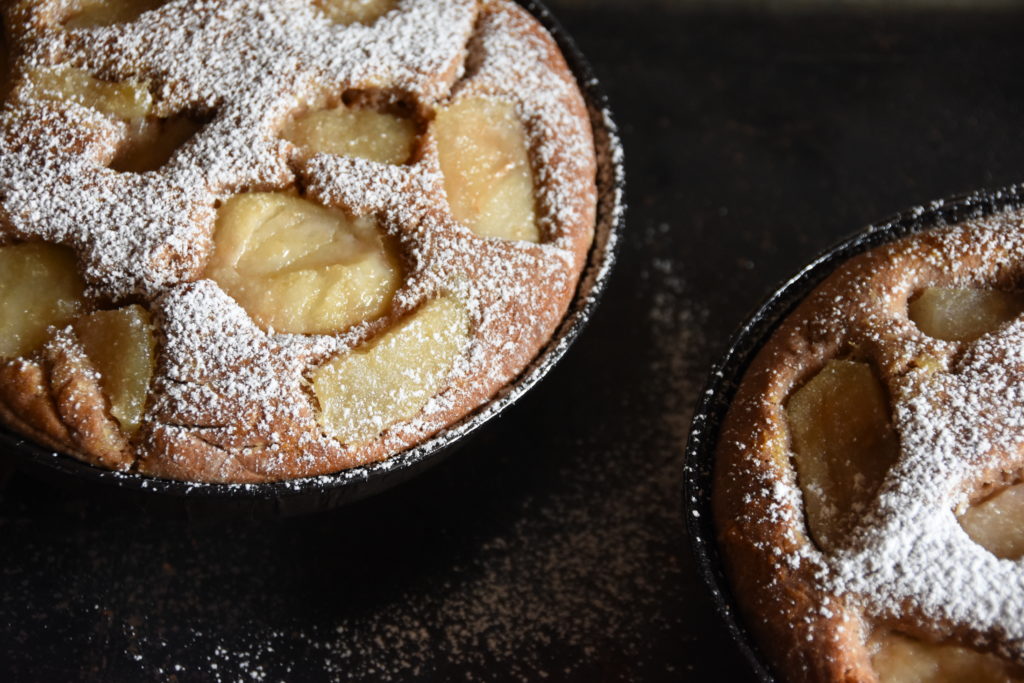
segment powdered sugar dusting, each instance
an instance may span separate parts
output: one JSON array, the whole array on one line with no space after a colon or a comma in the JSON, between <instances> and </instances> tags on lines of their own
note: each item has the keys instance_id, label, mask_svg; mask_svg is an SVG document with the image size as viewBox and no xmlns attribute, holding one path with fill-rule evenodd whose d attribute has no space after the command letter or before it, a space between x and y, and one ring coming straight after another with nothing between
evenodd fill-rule
<instances>
[{"instance_id":1,"label":"powdered sugar dusting","mask_svg":"<svg viewBox=\"0 0 1024 683\"><path fill-rule=\"evenodd\" d=\"M811 295L773 338L774 367L767 357L755 360L756 373L768 372L772 396L759 398L778 417L778 403L823 360L855 347L859 357L871 359L892 400L893 424L900 437L900 454L856 528L832 553L822 553L810 543L801 509L801 494L792 468L779 466L771 474L761 465L750 473L756 483L745 501L759 511L755 524L766 523L786 537L788 562L794 570L803 564L823 598L864 614L872 622L911 624L911 630L943 641L953 635L968 644L991 649L1017 662L1024 661L1024 573L1021 562L998 558L971 539L955 518L985 486L1018 480L1024 467L1024 321L1018 319L971 342L949 342L928 337L907 318L907 298L926 286L1007 288L1019 284L1024 256L1024 213L1010 211L919 235L879 248L850 262ZM769 437L786 453L789 444L759 417L745 438L723 447L754 462ZM758 541L759 552L781 552L783 548ZM835 616L824 602L815 608L823 618Z\"/></svg>"},{"instance_id":2,"label":"powdered sugar dusting","mask_svg":"<svg viewBox=\"0 0 1024 683\"><path fill-rule=\"evenodd\" d=\"M623 391L616 384L595 382L600 416L552 416L561 427L546 434L545 448L527 462L513 449L495 472L493 461L452 472L452 487L428 485L394 493L402 500L378 500L319 518L245 524L239 530L228 522L175 535L145 515L138 523L137 557L149 558L151 573L133 572L121 584L103 583L99 592L82 586L117 561L99 538L110 524L95 524L84 530L88 556L65 588L77 613L104 626L95 646L114 653L124 676L280 681L316 674L333 680L592 680L612 671L612 677L630 682L685 677L705 643L690 638L681 646L675 635L692 616L700 588L687 586L679 496L679 449L705 364L713 350L707 335L709 313L696 290L683 279L681 254L649 259L649 244L665 240L654 225L628 245L634 263L639 260L641 240L648 239L635 294L644 307L625 315L650 342L623 366L641 374L640 391ZM452 493L458 533L433 499L438 490ZM565 398L549 394L541 411L559 410ZM486 504L493 491L518 491L492 506ZM360 541L363 533L389 538L384 546ZM622 316L600 317L594 325L622 325ZM147 618L147 608L165 596L159 615ZM159 597L145 587L155 576L161 585ZM295 556L280 569L268 559ZM537 428L533 418L505 423ZM39 537L31 537L40 554L47 552ZM573 399L589 390L571 386ZM362 522L382 511L373 526ZM423 528L422 552L415 547ZM637 419L613 419L628 412ZM430 512L415 515L421 504Z\"/></svg>"},{"instance_id":3,"label":"powdered sugar dusting","mask_svg":"<svg viewBox=\"0 0 1024 683\"><path fill-rule=\"evenodd\" d=\"M955 624L969 631L976 640L999 642L1004 652L1019 657L1024 653L1024 575L1018 562L999 559L969 538L953 514L978 485L979 473L1016 471L1020 466L1020 454L1024 448L1024 418L1018 408L1024 401L1024 323L1019 321L996 333L981 339L951 373L931 376L918 370L901 379L901 400L895 404L897 430L903 435L903 455L894 467L872 513L874 520L852 550L839 554L830 583L837 589L873 596L871 609L892 616L895 605L907 605L930 625ZM946 630L935 626L937 638Z\"/></svg>"},{"instance_id":4,"label":"powdered sugar dusting","mask_svg":"<svg viewBox=\"0 0 1024 683\"><path fill-rule=\"evenodd\" d=\"M145 300L159 313L160 361L144 429L144 471L177 478L241 482L314 475L380 459L428 436L487 399L529 362L557 324L570 298L594 227L594 152L583 102L553 43L530 16L506 0L405 0L371 25L335 25L307 0L231 0L224 2L174 0L128 24L80 30L63 29L43 3L23 5L21 73L74 66L106 80L147 84L157 115L201 114L212 119L156 172L118 173L105 167L131 134L126 123L77 103L39 100L24 86L4 112L5 135L0 140L0 186L7 218L0 240L44 239L76 250L91 295L105 301ZM312 200L360 214L372 214L400 243L409 268L390 315L332 336L277 335L258 329L243 311L212 282L200 279L211 249L217 205L239 191L286 189L298 183ZM480 239L449 217L436 153L428 134L421 160L404 168L320 154L309 157L275 135L287 117L306 106L351 90L382 91L429 112L451 94L480 93L514 99L527 129L544 232L550 237L543 245ZM308 388L309 373L326 360L374 337L432 297L446 293L458 295L472 316L472 343L453 369L449 384L414 420L395 426L372 444L350 448L327 437L316 421L316 406Z\"/></svg>"}]
</instances>

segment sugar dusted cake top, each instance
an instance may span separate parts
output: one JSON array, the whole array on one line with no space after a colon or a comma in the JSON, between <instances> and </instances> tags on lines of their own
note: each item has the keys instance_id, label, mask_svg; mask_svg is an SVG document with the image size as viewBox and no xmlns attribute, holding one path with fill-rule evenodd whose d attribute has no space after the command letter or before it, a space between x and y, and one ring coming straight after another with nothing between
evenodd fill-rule
<instances>
[{"instance_id":1,"label":"sugar dusted cake top","mask_svg":"<svg viewBox=\"0 0 1024 683\"><path fill-rule=\"evenodd\" d=\"M319 474L376 461L415 444L488 400L527 365L555 329L571 298L592 237L595 208L593 140L583 97L552 40L533 18L510 2L456 0L342 1L83 2L17 2L7 12L14 77L0 136L0 249L42 278L18 295L32 299L40 289L60 294L36 307L0 368L0 413L9 426L97 465L195 481L263 481ZM62 290L40 285L71 277Z\"/></svg>"}]
</instances>

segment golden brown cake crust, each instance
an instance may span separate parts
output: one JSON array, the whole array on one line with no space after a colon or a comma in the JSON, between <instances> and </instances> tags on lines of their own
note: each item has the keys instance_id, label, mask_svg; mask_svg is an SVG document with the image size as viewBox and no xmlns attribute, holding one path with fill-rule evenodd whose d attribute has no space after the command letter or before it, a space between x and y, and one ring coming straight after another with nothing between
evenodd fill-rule
<instances>
[{"instance_id":1,"label":"golden brown cake crust","mask_svg":"<svg viewBox=\"0 0 1024 683\"><path fill-rule=\"evenodd\" d=\"M952 511L975 498L987 483L1017 479L1024 464L1021 429L1005 399L1024 384L1024 367L1012 352L1024 329L1019 320L972 343L941 341L924 335L907 316L907 299L926 287L964 287L1017 288L1024 277L1024 220L1018 211L919 234L875 248L842 264L787 316L753 359L727 413L717 448L713 498L715 521L728 575L745 621L770 664L788 681L876 681L866 640L874 628L892 628L929 641L955 641L977 649L994 651L1018 664L1024 662L1022 609L1024 578L1017 563L997 559L966 538L956 523ZM869 363L887 391L901 442L900 457L856 530L832 553L819 550L808 535L784 411L789 396L834 358L852 358Z\"/></svg>"},{"instance_id":2,"label":"golden brown cake crust","mask_svg":"<svg viewBox=\"0 0 1024 683\"><path fill-rule=\"evenodd\" d=\"M378 461L424 440L484 404L527 367L551 336L570 304L593 237L596 199L594 149L586 103L554 41L533 17L508 0L404 0L372 25L333 26L308 0L171 1L127 24L87 29L62 28L61 3L25 0L8 8L7 21L18 47L17 75L65 62L108 81L134 79L148 82L158 115L201 114L206 126L155 173L116 173L107 167L128 138L123 122L74 103L38 100L22 81L4 110L0 138L0 245L41 240L73 248L87 287L88 311L141 302L152 316L157 343L156 367L141 429L129 438L121 432L91 366L69 326L40 351L0 365L0 420L16 431L95 465L196 482L259 482L318 475ZM263 330L213 281L204 278L218 207L237 192L294 190L297 186L308 200L355 215L371 215L400 246L406 277L386 315L332 335L289 335ZM288 118L316 103L349 91L381 93L410 104L426 125L436 109L464 97L485 96L511 101L525 128L536 192L540 244L480 238L449 216L435 142L427 131L410 165L391 166L353 158L308 153L276 135ZM346 446L324 432L310 383L313 372L329 360L375 338L441 295L455 295L470 312L470 340L442 389L415 418L394 425L368 443ZM216 54L203 54L203 43L220 45Z\"/></svg>"}]
</instances>

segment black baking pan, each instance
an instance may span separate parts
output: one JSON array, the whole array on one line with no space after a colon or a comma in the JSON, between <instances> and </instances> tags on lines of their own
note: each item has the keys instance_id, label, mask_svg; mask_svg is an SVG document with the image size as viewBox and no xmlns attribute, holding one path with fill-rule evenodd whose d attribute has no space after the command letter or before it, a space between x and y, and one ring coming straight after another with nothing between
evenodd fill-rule
<instances>
[{"instance_id":1,"label":"black baking pan","mask_svg":"<svg viewBox=\"0 0 1024 683\"><path fill-rule=\"evenodd\" d=\"M453 452L475 431L511 406L542 379L562 357L593 314L611 271L624 221L624 168L620 143L604 91L578 47L545 6L534 0L523 0L519 3L539 20L554 37L578 83L588 107L597 151L597 180L598 198L595 236L574 299L555 333L526 370L483 406L425 442L375 464L321 476L271 483L241 485L188 483L100 469L45 448L0 428L0 447L17 462L18 470L88 494L112 495L136 501L154 509L177 510L204 517L241 516L260 518L304 514L326 510L376 494L411 478Z\"/></svg>"},{"instance_id":2,"label":"black baking pan","mask_svg":"<svg viewBox=\"0 0 1024 683\"><path fill-rule=\"evenodd\" d=\"M869 227L830 248L778 288L746 321L733 336L723 357L714 367L696 406L686 447L683 490L686 525L698 572L710 590L717 610L731 636L758 679L767 683L776 680L743 622L724 572L723 563L717 544L712 507L712 488L715 454L720 428L738 386L755 355L783 319L821 282L839 265L853 256L879 245L917 232L1024 207L1024 188L1023 184L996 190L984 190L910 209Z\"/></svg>"}]
</instances>

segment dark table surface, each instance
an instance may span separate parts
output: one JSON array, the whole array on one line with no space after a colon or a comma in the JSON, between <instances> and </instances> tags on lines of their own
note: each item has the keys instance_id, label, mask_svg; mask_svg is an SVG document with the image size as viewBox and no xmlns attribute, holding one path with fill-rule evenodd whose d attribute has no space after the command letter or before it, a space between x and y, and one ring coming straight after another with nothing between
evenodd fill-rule
<instances>
[{"instance_id":1,"label":"dark table surface","mask_svg":"<svg viewBox=\"0 0 1024 683\"><path fill-rule=\"evenodd\" d=\"M1024 10L894 13L774 13L596 9L574 2L556 11L593 63L611 96L626 146L631 209L617 273L592 325L551 377L464 450L408 484L373 499L317 517L258 522L181 519L54 488L13 471L0 475L0 676L8 680L551 680L743 680L750 675L720 624L693 567L683 526L680 467L691 410L710 363L724 350L731 330L777 283L835 240L902 208L946 195L1024 180L1024 89L1020 88Z\"/></svg>"}]
</instances>

